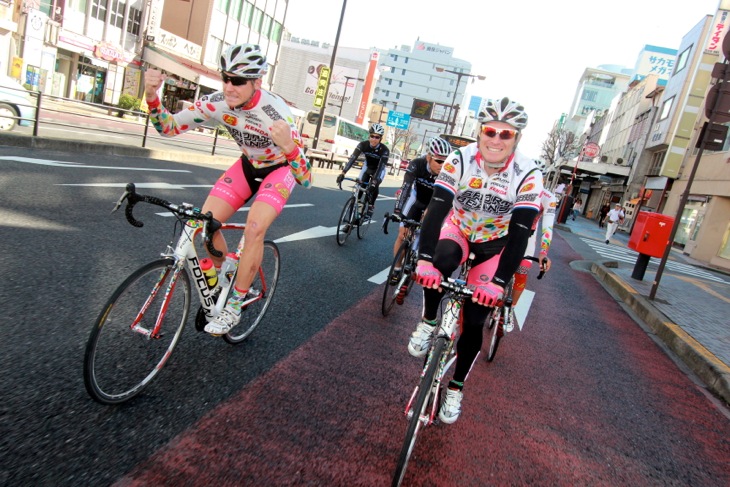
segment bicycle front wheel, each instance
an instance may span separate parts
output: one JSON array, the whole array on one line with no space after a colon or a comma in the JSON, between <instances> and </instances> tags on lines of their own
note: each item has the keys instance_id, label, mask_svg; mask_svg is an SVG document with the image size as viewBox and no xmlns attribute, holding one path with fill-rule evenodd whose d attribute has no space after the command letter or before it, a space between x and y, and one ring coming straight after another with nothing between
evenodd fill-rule
<instances>
[{"instance_id":1,"label":"bicycle front wheel","mask_svg":"<svg viewBox=\"0 0 730 487\"><path fill-rule=\"evenodd\" d=\"M260 266L249 289L247 299L255 299L242 310L241 319L238 325L231 329L228 334L223 335L224 340L231 344L238 344L247 338L261 322L271 302L277 286L280 270L280 254L277 245L271 241L264 241L263 258Z\"/></svg>"},{"instance_id":2,"label":"bicycle front wheel","mask_svg":"<svg viewBox=\"0 0 730 487\"><path fill-rule=\"evenodd\" d=\"M405 260L410 250L410 243L407 241L403 241L400 246L395 256L385 283L385 288L383 294L381 309L383 316L387 316L391 310L400 292L400 288L405 285L407 290L411 280L409 276L404 274L404 270L407 264Z\"/></svg>"},{"instance_id":3,"label":"bicycle front wheel","mask_svg":"<svg viewBox=\"0 0 730 487\"><path fill-rule=\"evenodd\" d=\"M367 200L367 197L365 197L365 201L362 212L359 217L357 228L357 235L359 239L363 239L371 224L371 217L367 216L370 211L372 207Z\"/></svg>"},{"instance_id":4,"label":"bicycle front wheel","mask_svg":"<svg viewBox=\"0 0 730 487\"><path fill-rule=\"evenodd\" d=\"M500 342L504 332L502 323L500 321L505 308L495 308L489 313L488 324L490 331L489 337L490 335L489 347L487 351L486 358L487 362L492 362L496 354Z\"/></svg>"},{"instance_id":5,"label":"bicycle front wheel","mask_svg":"<svg viewBox=\"0 0 730 487\"><path fill-rule=\"evenodd\" d=\"M422 426L428 423L430 419L427 415L428 405L436 399L434 383L442 354L446 351L446 338L438 338L431 353L431 357L426 370L419 383L417 397L411 408L407 413L409 415L409 423L401 450L392 482L392 486L396 487L400 486L403 480L409 460L413 451L418 434Z\"/></svg>"},{"instance_id":6,"label":"bicycle front wheel","mask_svg":"<svg viewBox=\"0 0 730 487\"><path fill-rule=\"evenodd\" d=\"M337 227L336 240L339 246L345 245L344 244L352 230L352 226L355 222L355 205L356 201L354 196L348 199L344 206L339 219Z\"/></svg>"},{"instance_id":7,"label":"bicycle front wheel","mask_svg":"<svg viewBox=\"0 0 730 487\"><path fill-rule=\"evenodd\" d=\"M173 259L162 259L150 263L137 270L122 283L108 300L96 321L87 342L84 361L84 384L89 395L98 402L109 405L122 403L138 395L161 370L180 338L189 312L191 293L189 277L182 268L178 268Z\"/></svg>"}]
</instances>

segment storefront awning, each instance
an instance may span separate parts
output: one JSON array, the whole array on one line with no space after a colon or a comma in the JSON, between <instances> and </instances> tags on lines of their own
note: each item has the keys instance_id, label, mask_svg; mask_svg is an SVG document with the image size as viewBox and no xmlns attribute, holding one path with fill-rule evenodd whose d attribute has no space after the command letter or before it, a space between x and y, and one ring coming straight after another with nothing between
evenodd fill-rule
<instances>
[{"instance_id":1,"label":"storefront awning","mask_svg":"<svg viewBox=\"0 0 730 487\"><path fill-rule=\"evenodd\" d=\"M217 91L222 89L221 79L219 73L203 65L153 46L148 45L144 47L143 60L166 71L198 84Z\"/></svg>"}]
</instances>

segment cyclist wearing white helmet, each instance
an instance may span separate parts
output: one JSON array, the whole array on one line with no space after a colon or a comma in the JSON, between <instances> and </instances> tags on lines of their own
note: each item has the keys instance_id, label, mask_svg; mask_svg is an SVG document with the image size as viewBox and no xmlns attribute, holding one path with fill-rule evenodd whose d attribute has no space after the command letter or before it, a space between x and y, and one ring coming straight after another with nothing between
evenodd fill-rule
<instances>
[{"instance_id":1,"label":"cyclist wearing white helmet","mask_svg":"<svg viewBox=\"0 0 730 487\"><path fill-rule=\"evenodd\" d=\"M211 211L215 218L224 222L255 195L247 217L245 233L246 244L240 256L239 269L233 291L220 315L206 325L205 330L214 335L225 334L240 321L241 310L245 305L247 292L253 280L254 270L260 267L264 238L269 227L281 212L295 185L311 186L310 166L301 149L302 143L289 107L282 98L260 88L267 69L266 58L257 44L242 44L229 47L221 56L219 65L223 84L222 90L196 100L190 108L173 115L161 105L157 92L164 82L166 76L156 69L148 69L145 74L145 96L150 109L150 120L161 135L174 136L195 128L210 120L224 126L242 151L242 155L218 180L209 194L202 208L203 212ZM224 239L218 231L214 237L215 248L226 253L227 247ZM223 258L212 256L216 269L220 270Z\"/></svg>"},{"instance_id":2,"label":"cyclist wearing white helmet","mask_svg":"<svg viewBox=\"0 0 730 487\"><path fill-rule=\"evenodd\" d=\"M528 117L522 106L508 98L488 101L479 118L480 126L477 141L450 154L434 184L433 194L422 224L416 280L424 287L424 306L422 319L410 339L408 349L410 354L421 358L427 354L437 323L437 314L443 293L438 289L443 276L450 276L472 251L476 255L467 279L474 292L472 299L464 303L462 332L457 344L457 359L453 377L449 384L439 411L441 422L452 423L460 416L463 384L482 344L482 329L490 308L497 303L524 256L532 225L540 205L539 199L543 189L542 174L537 170L534 161L515 151Z\"/></svg>"},{"instance_id":3,"label":"cyclist wearing white helmet","mask_svg":"<svg viewBox=\"0 0 730 487\"><path fill-rule=\"evenodd\" d=\"M337 184L340 185L343 180L346 173L354 164L361 154L366 158L358 178L361 182L365 184L369 183L371 176L374 180L372 189L369 195L370 208L367 214L367 218L371 217L374 210L375 202L379 193L379 185L385 177L386 166L389 156L389 149L381 142L385 132L384 128L380 123L375 123L370 127L369 134L369 139L359 143L346 164L341 173L337 178Z\"/></svg>"},{"instance_id":4,"label":"cyclist wearing white helmet","mask_svg":"<svg viewBox=\"0 0 730 487\"><path fill-rule=\"evenodd\" d=\"M429 138L427 154L411 160L406 170L398 199L395 204L394 215L413 220L420 220L431 199L434 181L440 172L446 158L452 150L450 144L441 137ZM394 257L398 251L406 233L405 227L401 224L394 246L393 253Z\"/></svg>"}]
</instances>

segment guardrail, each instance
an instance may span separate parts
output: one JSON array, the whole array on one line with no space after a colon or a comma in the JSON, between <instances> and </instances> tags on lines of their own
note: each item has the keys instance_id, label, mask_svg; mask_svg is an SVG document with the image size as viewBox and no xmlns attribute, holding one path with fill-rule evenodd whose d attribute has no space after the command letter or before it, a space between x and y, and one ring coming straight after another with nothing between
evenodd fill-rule
<instances>
[{"instance_id":1,"label":"guardrail","mask_svg":"<svg viewBox=\"0 0 730 487\"><path fill-rule=\"evenodd\" d=\"M131 131L125 131L126 135L133 137L140 137L140 147L145 148L150 138L156 138L163 139L151 125L149 114L145 112L125 109L119 107L77 100L45 94L39 91L29 91L6 86L2 89L15 91L26 94L35 99L33 104L27 104L15 102L10 103L19 107L35 108L35 119L11 116L4 117L19 121L24 120L29 120L33 122L32 136L37 138L43 125L69 127L77 127L76 124L59 121L59 117L41 117L42 113L53 113L77 115L92 119L112 119L120 123L137 126L145 125L141 135ZM212 138L210 142L204 143L186 140L177 140L178 144L185 146L210 148L210 155L215 155L217 149L221 147L219 143L219 135L228 133L222 126L202 125L200 131ZM119 130L112 130L101 127L85 126L87 130L101 133L118 134Z\"/></svg>"}]
</instances>

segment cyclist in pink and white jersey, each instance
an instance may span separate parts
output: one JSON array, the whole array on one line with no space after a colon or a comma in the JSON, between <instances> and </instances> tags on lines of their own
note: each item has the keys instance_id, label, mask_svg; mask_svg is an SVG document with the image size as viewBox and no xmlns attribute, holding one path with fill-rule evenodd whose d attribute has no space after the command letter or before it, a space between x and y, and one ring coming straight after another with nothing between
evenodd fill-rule
<instances>
[{"instance_id":1,"label":"cyclist in pink and white jersey","mask_svg":"<svg viewBox=\"0 0 730 487\"><path fill-rule=\"evenodd\" d=\"M450 154L434 184L433 194L422 224L416 279L424 288L424 307L422 319L410 339L408 349L410 354L421 358L428 352L437 324L437 314L443 294L439 287L443 276L450 276L472 251L475 255L472 268L466 279L474 291L472 299L465 302L462 311L462 332L457 344L457 358L453 378L449 384L438 414L441 421L448 424L456 421L461 413L462 389L469 371L481 348L483 326L489 311L503 295L504 289L524 257L533 222L539 210L543 179L534 161L515 151L528 120L523 106L507 98L488 100L484 110L479 114L480 127L477 141Z\"/></svg>"},{"instance_id":2,"label":"cyclist in pink and white jersey","mask_svg":"<svg viewBox=\"0 0 730 487\"><path fill-rule=\"evenodd\" d=\"M306 188L311 186L310 165L303 154L301 141L294 118L285 101L277 95L261 89L262 79L267 69L266 59L257 44L232 45L221 56L219 65L223 83L223 90L200 98L189 108L173 115L162 106L157 93L165 78L159 71L150 68L145 74L145 96L150 109L150 118L160 135L171 137L192 129L211 119L225 126L242 151L242 155L218 180L209 194L202 208L203 212L211 211L216 219L224 222L256 194L247 218L245 233L246 244L240 256L239 267L233 291L220 315L206 325L205 332L220 336L239 323L241 311L246 302L246 295L263 257L263 244L267 230L282 210L296 183ZM215 248L226 251L226 244L222 235L216 234L214 238ZM218 271L224 258L212 257Z\"/></svg>"}]
</instances>

